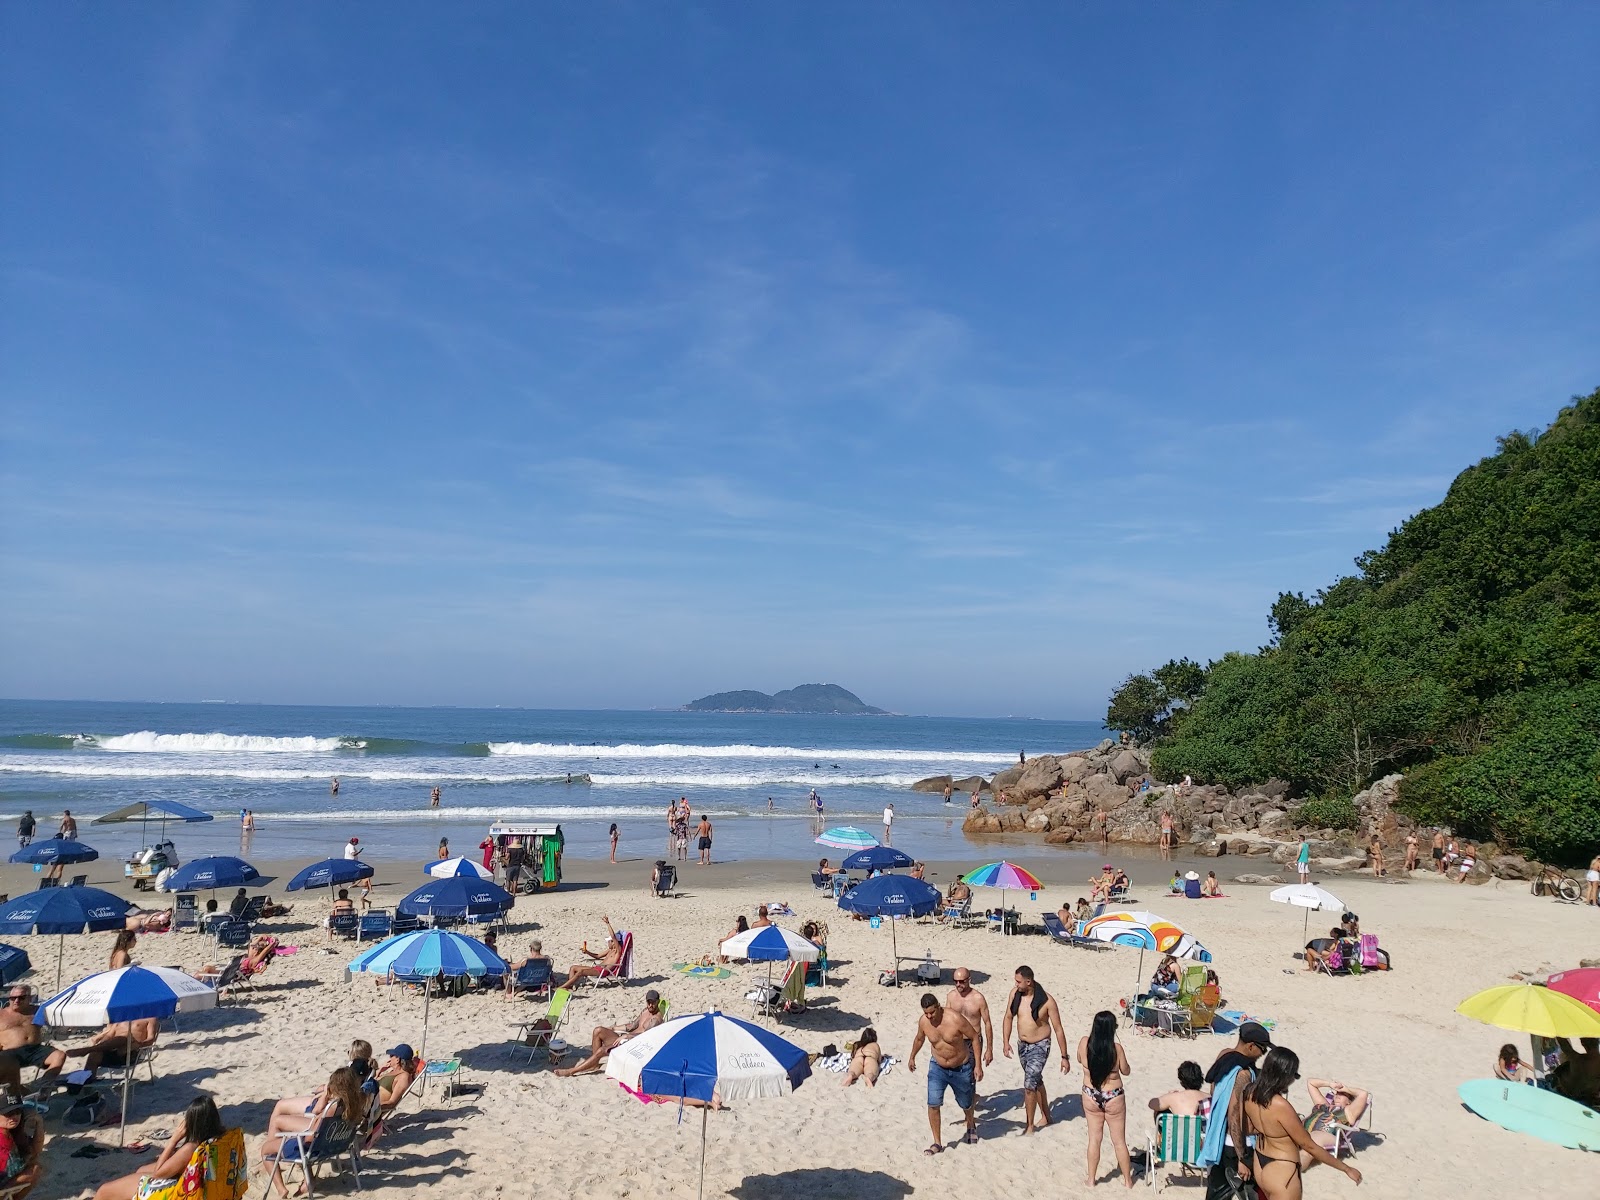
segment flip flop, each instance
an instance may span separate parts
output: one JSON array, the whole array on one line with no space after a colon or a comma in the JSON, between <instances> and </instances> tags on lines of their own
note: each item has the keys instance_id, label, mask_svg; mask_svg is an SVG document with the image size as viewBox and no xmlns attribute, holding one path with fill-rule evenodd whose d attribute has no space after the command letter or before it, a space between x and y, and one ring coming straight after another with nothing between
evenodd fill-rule
<instances>
[{"instance_id":1,"label":"flip flop","mask_svg":"<svg viewBox=\"0 0 1600 1200\"><path fill-rule=\"evenodd\" d=\"M942 1144L934 1143L923 1151L924 1155L930 1157L943 1152L944 1148Z\"/></svg>"},{"instance_id":2,"label":"flip flop","mask_svg":"<svg viewBox=\"0 0 1600 1200\"><path fill-rule=\"evenodd\" d=\"M975 1145L979 1143L979 1138L975 1131L968 1131L963 1138L964 1143L970 1145Z\"/></svg>"}]
</instances>

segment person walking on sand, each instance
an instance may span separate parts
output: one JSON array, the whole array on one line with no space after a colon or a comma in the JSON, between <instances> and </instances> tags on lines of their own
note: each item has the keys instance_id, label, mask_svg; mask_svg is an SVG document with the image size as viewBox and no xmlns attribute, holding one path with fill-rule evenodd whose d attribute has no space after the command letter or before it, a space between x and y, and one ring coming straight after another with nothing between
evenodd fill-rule
<instances>
[{"instance_id":1,"label":"person walking on sand","mask_svg":"<svg viewBox=\"0 0 1600 1200\"><path fill-rule=\"evenodd\" d=\"M932 1156L943 1152L941 1110L946 1090L952 1091L965 1118L966 1126L963 1142L975 1146L978 1141L975 1120L975 1085L983 1080L983 1066L975 1047L980 1036L967 1019L955 1011L943 1008L933 993L925 993L919 1001L922 1013L915 1038L907 1058L907 1071L915 1073L917 1055L925 1042L929 1043L931 1059L928 1070L927 1099L928 1121L934 1139L923 1154Z\"/></svg>"},{"instance_id":2,"label":"person walking on sand","mask_svg":"<svg viewBox=\"0 0 1600 1200\"><path fill-rule=\"evenodd\" d=\"M439 785L432 788L431 797L431 807L437 809L441 807L441 798L442 794Z\"/></svg>"},{"instance_id":3,"label":"person walking on sand","mask_svg":"<svg viewBox=\"0 0 1600 1200\"><path fill-rule=\"evenodd\" d=\"M1025 1113L1024 1135L1051 1124L1049 1100L1043 1080L1051 1048L1051 1033L1061 1042L1060 1070L1063 1075L1071 1071L1057 1003L1035 980L1033 970L1023 964L1014 972L1014 986L1009 996L1003 1021L1002 1046L1005 1057L1012 1057L1011 1035L1014 1021L1017 1029L1016 1057L1023 1070L1023 1086Z\"/></svg>"},{"instance_id":4,"label":"person walking on sand","mask_svg":"<svg viewBox=\"0 0 1600 1200\"><path fill-rule=\"evenodd\" d=\"M699 857L699 865L711 865L712 861L711 856L713 836L712 825L707 814L702 814L697 830Z\"/></svg>"},{"instance_id":5,"label":"person walking on sand","mask_svg":"<svg viewBox=\"0 0 1600 1200\"><path fill-rule=\"evenodd\" d=\"M884 832L883 843L886 847L892 845L892 825L894 817L894 804L888 803L883 811L883 826Z\"/></svg>"},{"instance_id":6,"label":"person walking on sand","mask_svg":"<svg viewBox=\"0 0 1600 1200\"><path fill-rule=\"evenodd\" d=\"M1310 849L1309 839L1302 837L1296 859L1296 866L1298 882L1304 884L1308 882Z\"/></svg>"},{"instance_id":7,"label":"person walking on sand","mask_svg":"<svg viewBox=\"0 0 1600 1200\"><path fill-rule=\"evenodd\" d=\"M945 1007L961 1015L979 1035L975 1049L985 1067L991 1065L993 1060L993 1035L990 1011L985 997L971 985L971 971L965 967L956 967L952 973L953 987L946 998ZM974 1108L979 1101L978 1090L974 1084Z\"/></svg>"},{"instance_id":8,"label":"person walking on sand","mask_svg":"<svg viewBox=\"0 0 1600 1200\"><path fill-rule=\"evenodd\" d=\"M19 847L26 848L33 840L37 826L37 822L31 809L27 809L19 821L18 830Z\"/></svg>"},{"instance_id":9,"label":"person walking on sand","mask_svg":"<svg viewBox=\"0 0 1600 1200\"><path fill-rule=\"evenodd\" d=\"M1108 1128L1125 1187L1133 1187L1130 1157L1126 1141L1126 1103L1124 1080L1131 1072L1123 1049L1116 1036L1118 1018L1107 1009L1096 1014L1089 1035L1080 1039L1077 1056L1084 1070L1083 1107L1087 1121L1087 1185L1096 1186L1103 1135Z\"/></svg>"},{"instance_id":10,"label":"person walking on sand","mask_svg":"<svg viewBox=\"0 0 1600 1200\"><path fill-rule=\"evenodd\" d=\"M610 863L615 864L617 860L616 855L619 839L619 829L617 824L613 822L610 825L609 835L610 847Z\"/></svg>"}]
</instances>

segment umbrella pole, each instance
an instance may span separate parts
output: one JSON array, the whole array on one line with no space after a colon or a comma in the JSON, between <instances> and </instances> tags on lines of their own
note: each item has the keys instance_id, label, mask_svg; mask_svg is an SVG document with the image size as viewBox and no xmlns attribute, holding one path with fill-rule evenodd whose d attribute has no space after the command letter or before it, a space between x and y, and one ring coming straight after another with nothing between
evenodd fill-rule
<instances>
[{"instance_id":1,"label":"umbrella pole","mask_svg":"<svg viewBox=\"0 0 1600 1200\"><path fill-rule=\"evenodd\" d=\"M892 965L892 969L896 988L898 989L900 985L899 976L896 930L894 924L894 918L891 914L888 919L891 923L892 953L893 958Z\"/></svg>"},{"instance_id":2,"label":"umbrella pole","mask_svg":"<svg viewBox=\"0 0 1600 1200\"><path fill-rule=\"evenodd\" d=\"M58 952L57 967L55 985L55 991L59 992L61 988L62 968L62 958L64 950L64 933L58 936Z\"/></svg>"},{"instance_id":3,"label":"umbrella pole","mask_svg":"<svg viewBox=\"0 0 1600 1200\"><path fill-rule=\"evenodd\" d=\"M704 1199L704 1180L707 1136L706 1132L708 1115L710 1105L708 1101L702 1108L702 1138L700 1172L699 1195L700 1200Z\"/></svg>"},{"instance_id":4,"label":"umbrella pole","mask_svg":"<svg viewBox=\"0 0 1600 1200\"><path fill-rule=\"evenodd\" d=\"M425 1061L426 1055L426 1043L428 1028L429 1007L433 981L433 977L425 977L425 994L423 1020L423 1030L421 1042L421 1049L418 1057Z\"/></svg>"},{"instance_id":5,"label":"umbrella pole","mask_svg":"<svg viewBox=\"0 0 1600 1200\"><path fill-rule=\"evenodd\" d=\"M132 1023L130 1019L125 1051L125 1074L123 1087L121 1119L119 1123L119 1147L124 1146L130 1091L134 1065L134 1056L132 1030Z\"/></svg>"},{"instance_id":6,"label":"umbrella pole","mask_svg":"<svg viewBox=\"0 0 1600 1200\"><path fill-rule=\"evenodd\" d=\"M1309 914L1311 910L1306 908L1303 924L1303 937L1308 936Z\"/></svg>"}]
</instances>

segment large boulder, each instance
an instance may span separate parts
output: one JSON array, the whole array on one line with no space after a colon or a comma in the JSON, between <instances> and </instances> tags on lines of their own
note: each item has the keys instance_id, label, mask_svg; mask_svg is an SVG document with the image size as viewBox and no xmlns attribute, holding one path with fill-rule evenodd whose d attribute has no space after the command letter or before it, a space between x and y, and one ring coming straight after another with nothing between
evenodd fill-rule
<instances>
[{"instance_id":1,"label":"large boulder","mask_svg":"<svg viewBox=\"0 0 1600 1200\"><path fill-rule=\"evenodd\" d=\"M1048 831L1050 827L1050 818L1044 811L1033 811L1028 814L1024 823L1024 830L1031 833L1043 833Z\"/></svg>"},{"instance_id":2,"label":"large boulder","mask_svg":"<svg viewBox=\"0 0 1600 1200\"><path fill-rule=\"evenodd\" d=\"M1281 799L1290 793L1291 787L1289 783L1281 779L1273 778L1260 785L1256 790L1261 794L1271 799Z\"/></svg>"},{"instance_id":3,"label":"large boulder","mask_svg":"<svg viewBox=\"0 0 1600 1200\"><path fill-rule=\"evenodd\" d=\"M1358 870L1366 865L1367 857L1364 853L1339 857L1312 857L1309 864L1313 872L1326 872L1339 873Z\"/></svg>"},{"instance_id":4,"label":"large boulder","mask_svg":"<svg viewBox=\"0 0 1600 1200\"><path fill-rule=\"evenodd\" d=\"M1011 833L1024 831L1025 815L1013 808L1000 813L1000 826L1001 832Z\"/></svg>"},{"instance_id":5,"label":"large boulder","mask_svg":"<svg viewBox=\"0 0 1600 1200\"><path fill-rule=\"evenodd\" d=\"M1062 845L1070 843L1077 837L1075 829L1068 827L1051 831L1045 838L1046 844Z\"/></svg>"},{"instance_id":6,"label":"large boulder","mask_svg":"<svg viewBox=\"0 0 1600 1200\"><path fill-rule=\"evenodd\" d=\"M1071 755L1061 759L1060 763L1064 779L1069 782L1075 782L1084 778L1093 771L1088 759L1081 755Z\"/></svg>"},{"instance_id":7,"label":"large boulder","mask_svg":"<svg viewBox=\"0 0 1600 1200\"><path fill-rule=\"evenodd\" d=\"M997 833L1001 832L1001 823L999 817L983 807L969 812L963 823L963 832L980 834Z\"/></svg>"},{"instance_id":8,"label":"large boulder","mask_svg":"<svg viewBox=\"0 0 1600 1200\"><path fill-rule=\"evenodd\" d=\"M1245 884L1276 885L1283 883L1283 879L1275 874L1264 874L1246 873L1234 877L1234 882Z\"/></svg>"},{"instance_id":9,"label":"large boulder","mask_svg":"<svg viewBox=\"0 0 1600 1200\"><path fill-rule=\"evenodd\" d=\"M999 772L992 777L991 784L991 789L997 793L1003 790L1009 791L1021 778L1026 769L1025 765L1015 765Z\"/></svg>"},{"instance_id":10,"label":"large boulder","mask_svg":"<svg viewBox=\"0 0 1600 1200\"><path fill-rule=\"evenodd\" d=\"M947 786L953 786L953 779L949 774L921 779L912 785L912 791L923 793L942 793Z\"/></svg>"},{"instance_id":11,"label":"large boulder","mask_svg":"<svg viewBox=\"0 0 1600 1200\"><path fill-rule=\"evenodd\" d=\"M1122 806L1129 799L1129 790L1109 775L1097 774L1088 777L1082 784L1083 795L1089 805L1101 811L1109 812Z\"/></svg>"},{"instance_id":12,"label":"large boulder","mask_svg":"<svg viewBox=\"0 0 1600 1200\"><path fill-rule=\"evenodd\" d=\"M993 791L989 781L980 776L971 776L953 781L954 791L970 795L975 789L981 793Z\"/></svg>"},{"instance_id":13,"label":"large boulder","mask_svg":"<svg viewBox=\"0 0 1600 1200\"><path fill-rule=\"evenodd\" d=\"M1145 764L1130 750L1123 750L1112 759L1110 765L1111 773L1120 784L1144 774Z\"/></svg>"},{"instance_id":14,"label":"large boulder","mask_svg":"<svg viewBox=\"0 0 1600 1200\"><path fill-rule=\"evenodd\" d=\"M1256 828L1263 837L1282 839L1288 837L1292 830L1292 823L1289 814L1281 809L1271 808L1262 811L1257 818Z\"/></svg>"},{"instance_id":15,"label":"large boulder","mask_svg":"<svg viewBox=\"0 0 1600 1200\"><path fill-rule=\"evenodd\" d=\"M1498 878L1516 880L1533 880L1538 874L1538 867L1520 855L1500 855L1490 859L1488 865L1489 873Z\"/></svg>"},{"instance_id":16,"label":"large boulder","mask_svg":"<svg viewBox=\"0 0 1600 1200\"><path fill-rule=\"evenodd\" d=\"M1015 797L1026 799L1033 796L1046 794L1059 786L1063 779L1063 772L1059 761L1054 755L1041 755L1027 763L1014 783L1006 786L1006 790Z\"/></svg>"}]
</instances>

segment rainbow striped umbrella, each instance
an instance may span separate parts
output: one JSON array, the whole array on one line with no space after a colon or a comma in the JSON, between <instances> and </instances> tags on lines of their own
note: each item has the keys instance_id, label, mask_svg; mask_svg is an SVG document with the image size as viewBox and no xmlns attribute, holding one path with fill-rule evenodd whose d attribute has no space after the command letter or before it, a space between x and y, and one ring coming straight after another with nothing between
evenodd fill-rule
<instances>
[{"instance_id":1,"label":"rainbow striped umbrella","mask_svg":"<svg viewBox=\"0 0 1600 1200\"><path fill-rule=\"evenodd\" d=\"M971 886L995 888L1002 891L1001 908L1001 919L1002 931L1009 932L1005 916L1005 891L1016 890L1033 892L1042 889L1044 885L1026 869L1002 860L981 866L961 877L962 881Z\"/></svg>"}]
</instances>

